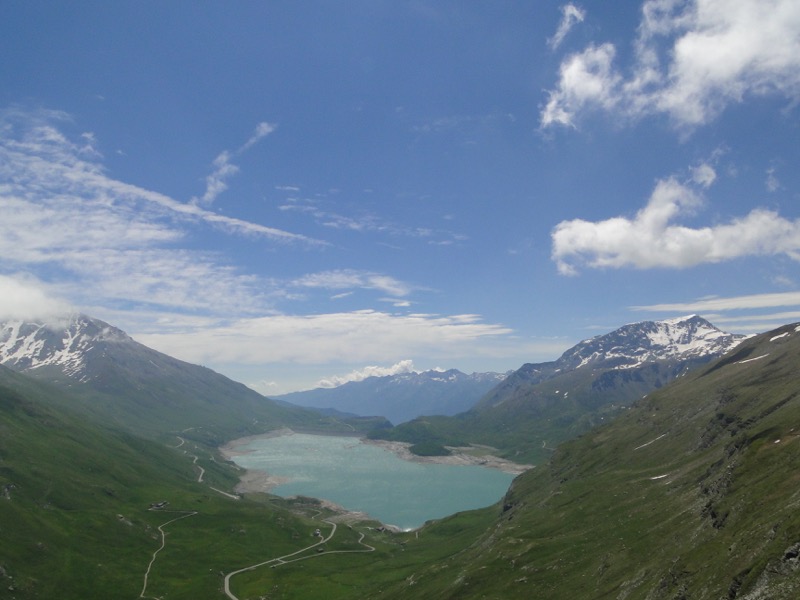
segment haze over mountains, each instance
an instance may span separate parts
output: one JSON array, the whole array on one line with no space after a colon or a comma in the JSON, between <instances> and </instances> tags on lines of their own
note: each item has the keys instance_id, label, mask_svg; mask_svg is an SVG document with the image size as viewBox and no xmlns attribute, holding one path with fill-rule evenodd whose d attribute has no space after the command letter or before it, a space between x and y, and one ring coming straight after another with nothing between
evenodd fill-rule
<instances>
[{"instance_id":1,"label":"haze over mountains","mask_svg":"<svg viewBox=\"0 0 800 600\"><path fill-rule=\"evenodd\" d=\"M329 409L366 416L381 414L397 425L418 417L439 415L453 416L466 411L495 408L520 395L528 406L538 392L532 387L549 380L561 381L562 385L549 392L561 407L569 403L569 394L585 394L582 380L591 379L591 406L606 404L606 396L618 404L624 404L655 387L659 387L686 370L719 356L739 343L744 336L723 332L701 317L691 316L659 322L649 321L626 325L610 333L596 336L579 343L553 362L525 365L510 374L476 373L467 375L457 370L412 373L370 378L332 388L320 388L273 397L301 406ZM580 382L573 379L580 373Z\"/></svg>"},{"instance_id":2,"label":"haze over mountains","mask_svg":"<svg viewBox=\"0 0 800 600\"><path fill-rule=\"evenodd\" d=\"M277 404L222 376L146 348L113 326L79 314L56 326L15 322L0 324L0 460L1 596L15 599L136 596L151 557L155 563L143 597L220 598L224 574L307 548L315 563L280 563L276 569L254 569L231 584L237 599L275 593L292 598L310 598L324 589L341 598L575 598L791 600L800 595L800 527L798 487L800 412L800 326L794 324L748 339L722 332L700 317L631 324L578 344L553 362L524 366L491 389L471 410L452 417L422 417L389 430L382 419L353 419L347 423L302 408ZM349 521L350 527L331 528L338 516L311 500L282 501L271 496L232 493L239 473L217 453L216 445L241 435L280 427L308 428L321 432L429 433L444 444L457 435L464 444L491 438L508 456L527 460L538 445L538 466L517 477L500 505L445 518L410 533L380 531L375 525ZM321 526L331 537L319 553L305 538ZM154 555L164 526L170 527L164 553ZM164 513L147 509L156 501L169 501Z\"/></svg>"},{"instance_id":3,"label":"haze over mountains","mask_svg":"<svg viewBox=\"0 0 800 600\"><path fill-rule=\"evenodd\" d=\"M557 444L611 417L634 401L733 348L742 341L743 336L723 332L698 315L691 316L659 322L648 321L626 325L612 332L583 341L567 351L556 361L524 365L489 391L469 410L452 417L420 417L390 430L375 432L376 437L418 444L456 446L472 443L489 445L500 449L502 457L537 463L546 459Z\"/></svg>"},{"instance_id":4,"label":"haze over mountains","mask_svg":"<svg viewBox=\"0 0 800 600\"><path fill-rule=\"evenodd\" d=\"M181 361L140 344L118 328L86 315L76 314L43 323L14 320L0 324L0 364L41 380L82 391L79 399L73 399L98 418L139 433L151 436L193 428L202 429L208 436L221 442L231 437L263 432L275 427L274 423L310 428L329 428L334 421L302 408L277 404L244 385L206 368Z\"/></svg>"},{"instance_id":5,"label":"haze over mountains","mask_svg":"<svg viewBox=\"0 0 800 600\"><path fill-rule=\"evenodd\" d=\"M501 598L558 598L784 600L800 597L800 524L798 476L800 461L800 325L794 323L743 341L721 359L699 368L638 402L614 420L558 447L546 465L526 472L514 481L496 521L479 539L451 557L425 565L382 597L403 598L412 592L419 597L442 599Z\"/></svg>"},{"instance_id":6,"label":"haze over mountains","mask_svg":"<svg viewBox=\"0 0 800 600\"><path fill-rule=\"evenodd\" d=\"M493 373L473 373L468 375L456 369L444 371L435 370L369 377L361 381L354 381L332 388L320 388L271 397L304 407L328 408L364 416L377 415L384 416L396 425L422 415L454 415L469 409L487 392L504 379L505 374Z\"/></svg>"}]
</instances>

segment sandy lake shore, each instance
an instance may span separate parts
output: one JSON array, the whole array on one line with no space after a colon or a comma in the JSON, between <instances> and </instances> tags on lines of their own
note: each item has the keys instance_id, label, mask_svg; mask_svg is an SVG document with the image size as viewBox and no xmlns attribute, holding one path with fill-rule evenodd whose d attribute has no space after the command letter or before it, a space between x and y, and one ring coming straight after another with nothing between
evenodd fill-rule
<instances>
[{"instance_id":1,"label":"sandy lake shore","mask_svg":"<svg viewBox=\"0 0 800 600\"><path fill-rule=\"evenodd\" d=\"M487 453L475 454L475 448L448 447L452 454L445 456L421 456L414 454L410 451L411 444L403 442L376 440L362 438L362 442L384 448L392 452L402 459L414 462L453 465L466 465L479 466L496 469L511 474L518 475L533 467L533 465L525 465L513 462Z\"/></svg>"}]
</instances>

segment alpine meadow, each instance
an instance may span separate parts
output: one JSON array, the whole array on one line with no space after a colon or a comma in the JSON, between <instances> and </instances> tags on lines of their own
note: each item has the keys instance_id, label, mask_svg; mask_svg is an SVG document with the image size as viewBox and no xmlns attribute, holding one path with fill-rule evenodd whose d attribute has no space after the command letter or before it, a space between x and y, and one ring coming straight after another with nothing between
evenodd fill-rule
<instances>
[{"instance_id":1,"label":"alpine meadow","mask_svg":"<svg viewBox=\"0 0 800 600\"><path fill-rule=\"evenodd\" d=\"M10 0L0 4L0 548L0 600L85 599L203 600L796 600L800 595L800 6L798 0L499 0L311 0L222 3Z\"/></svg>"}]
</instances>

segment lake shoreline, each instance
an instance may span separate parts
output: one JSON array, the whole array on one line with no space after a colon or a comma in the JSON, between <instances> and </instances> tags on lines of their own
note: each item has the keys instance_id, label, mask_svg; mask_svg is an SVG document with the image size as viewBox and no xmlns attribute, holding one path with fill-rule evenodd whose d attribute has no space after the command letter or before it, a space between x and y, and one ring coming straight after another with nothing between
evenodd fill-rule
<instances>
[{"instance_id":1,"label":"lake shoreline","mask_svg":"<svg viewBox=\"0 0 800 600\"><path fill-rule=\"evenodd\" d=\"M411 444L404 442L369 439L363 436L351 436L357 438L360 442L385 449L405 461L431 464L479 466L498 470L514 475L518 475L533 467L533 465L523 465L489 454L477 456L467 452L473 448L448 447L452 454L444 456L419 456L410 451ZM272 475L265 470L251 469L244 469L239 482L233 489L238 493L269 493L277 486L288 482L291 478ZM249 454L255 450L240 450L241 447L253 441L301 433L288 428L281 428L267 433L248 436L229 441L218 449L225 459L236 464L234 457ZM339 506L335 508L349 512Z\"/></svg>"},{"instance_id":2,"label":"lake shoreline","mask_svg":"<svg viewBox=\"0 0 800 600\"><path fill-rule=\"evenodd\" d=\"M360 438L362 442L380 447L390 451L400 458L412 462L451 465L462 465L479 466L499 470L509 474L518 475L534 467L534 465L525 465L504 459L491 454L477 455L468 453L473 448L455 447L446 447L452 454L441 456L422 456L414 454L410 450L412 444L404 442Z\"/></svg>"}]
</instances>

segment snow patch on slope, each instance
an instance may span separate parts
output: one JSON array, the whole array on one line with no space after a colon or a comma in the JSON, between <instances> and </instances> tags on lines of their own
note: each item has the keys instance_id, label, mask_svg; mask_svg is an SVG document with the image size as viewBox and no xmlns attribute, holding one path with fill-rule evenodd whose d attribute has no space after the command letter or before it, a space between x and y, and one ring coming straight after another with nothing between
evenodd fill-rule
<instances>
[{"instance_id":1,"label":"snow patch on slope","mask_svg":"<svg viewBox=\"0 0 800 600\"><path fill-rule=\"evenodd\" d=\"M46 366L57 366L69 377L84 381L88 355L101 342L124 342L132 340L122 331L82 315L73 315L60 321L42 322L29 322L14 320L0 324L0 363L20 371L36 370Z\"/></svg>"}]
</instances>

